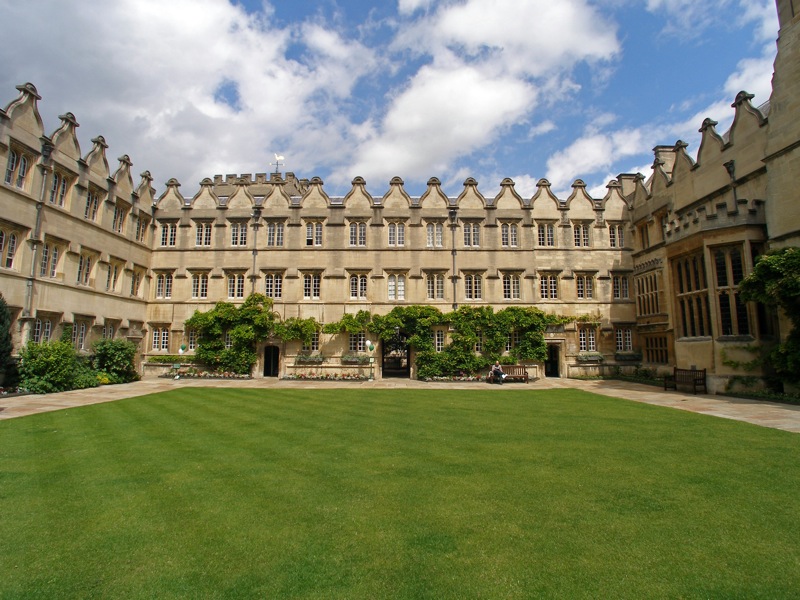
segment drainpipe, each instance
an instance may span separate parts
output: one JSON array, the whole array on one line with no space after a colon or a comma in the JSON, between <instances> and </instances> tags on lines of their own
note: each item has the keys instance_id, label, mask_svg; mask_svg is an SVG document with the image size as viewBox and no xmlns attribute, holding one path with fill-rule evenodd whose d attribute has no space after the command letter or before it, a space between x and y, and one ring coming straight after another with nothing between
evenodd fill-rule
<instances>
[{"instance_id":1,"label":"drainpipe","mask_svg":"<svg viewBox=\"0 0 800 600\"><path fill-rule=\"evenodd\" d=\"M40 137L41 145L41 154L42 158L39 164L42 175L42 180L39 197L36 203L36 213L34 229L30 239L33 249L31 263L30 273L26 283L26 293L23 311L23 317L32 317L32 307L37 268L39 262L37 249L40 244L41 229L42 221L42 211L45 200L47 180L47 175L50 170L50 159L54 146L51 140L45 136Z\"/></svg>"},{"instance_id":2,"label":"drainpipe","mask_svg":"<svg viewBox=\"0 0 800 600\"><path fill-rule=\"evenodd\" d=\"M453 292L453 301L452 306L453 310L457 310L458 306L457 299L457 254L455 238L455 232L457 224L457 209L451 208L448 215L450 222L452 248L451 252L452 256L452 270L451 277Z\"/></svg>"},{"instance_id":3,"label":"drainpipe","mask_svg":"<svg viewBox=\"0 0 800 600\"><path fill-rule=\"evenodd\" d=\"M737 184L735 172L735 160L731 160L723 164L730 178L734 201L736 205L734 208L738 211L738 203Z\"/></svg>"},{"instance_id":4,"label":"drainpipe","mask_svg":"<svg viewBox=\"0 0 800 600\"><path fill-rule=\"evenodd\" d=\"M253 240L251 282L251 294L255 292L255 287L257 278L256 275L256 265L258 253L257 236L260 225L260 220L262 209L259 207L255 207L251 216L253 218L253 222L252 226L254 231Z\"/></svg>"}]
</instances>

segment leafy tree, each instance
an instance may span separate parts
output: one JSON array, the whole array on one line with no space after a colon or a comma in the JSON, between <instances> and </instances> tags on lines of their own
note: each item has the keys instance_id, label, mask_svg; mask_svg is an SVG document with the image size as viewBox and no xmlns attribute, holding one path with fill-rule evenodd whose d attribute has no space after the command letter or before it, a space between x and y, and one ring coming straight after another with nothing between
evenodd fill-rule
<instances>
[{"instance_id":1,"label":"leafy tree","mask_svg":"<svg viewBox=\"0 0 800 600\"><path fill-rule=\"evenodd\" d=\"M778 377L787 382L800 382L800 248L788 247L767 253L758 259L752 272L740 283L739 290L742 298L746 301L754 301L783 309L792 324L792 328L784 341L769 354L767 364L774 369Z\"/></svg>"}]
</instances>

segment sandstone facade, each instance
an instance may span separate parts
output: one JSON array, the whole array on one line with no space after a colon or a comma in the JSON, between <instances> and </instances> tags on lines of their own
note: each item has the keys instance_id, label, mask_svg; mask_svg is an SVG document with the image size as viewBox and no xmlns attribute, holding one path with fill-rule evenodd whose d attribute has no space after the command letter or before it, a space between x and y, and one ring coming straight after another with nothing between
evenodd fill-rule
<instances>
[{"instance_id":1,"label":"sandstone facade","mask_svg":"<svg viewBox=\"0 0 800 600\"><path fill-rule=\"evenodd\" d=\"M382 315L401 304L430 304L446 312L461 305L527 306L578 318L575 323L547 333L550 360L530 367L533 376L591 375L640 365L665 372L673 366L708 368L711 390L722 390L732 377L743 374L731 365L747 359L741 347L776 340L788 326L767 309L739 301L736 285L768 248L800 244L800 204L795 180L800 172L800 17L792 0L779 0L780 31L771 102L756 108L745 91L735 97L733 125L721 135L710 118L701 124L702 140L694 158L682 141L654 148L653 175L622 174L608 184L604 198L591 198L581 180L574 181L569 198L557 198L542 178L533 197L522 197L509 178L488 194L470 177L456 194L446 192L434 177L421 197L407 195L401 178L395 178L377 195L357 176L345 197L329 197L320 178L298 179L290 172L216 176L183 194L175 179L158 195L146 170L134 182L131 159L124 155L112 171L101 136L83 156L75 133L77 118L68 112L55 132L45 134L38 107L39 97L33 84L18 86L19 96L0 112L0 165L6 165L0 187L2 246L0 288L15 317L15 344L57 337L66 322L74 325L74 343L85 351L98 336L123 336L138 343L142 356L177 353L182 344L192 350L195 341L183 324L195 309L205 310L221 299L239 303L253 290L274 297L275 309L282 317L314 317L323 324L363 309ZM300 345L272 340L262 346L255 376L287 375L309 369L295 361ZM332 358L323 368L345 369L336 360L361 341L321 334L318 351ZM375 375L381 377L384 360L376 351Z\"/></svg>"}]
</instances>

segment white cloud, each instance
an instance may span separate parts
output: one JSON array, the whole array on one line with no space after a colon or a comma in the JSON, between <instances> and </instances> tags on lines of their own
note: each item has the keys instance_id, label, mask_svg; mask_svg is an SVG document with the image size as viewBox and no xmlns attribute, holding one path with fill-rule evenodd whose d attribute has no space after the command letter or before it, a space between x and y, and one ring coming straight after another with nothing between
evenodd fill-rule
<instances>
[{"instance_id":1,"label":"white cloud","mask_svg":"<svg viewBox=\"0 0 800 600\"><path fill-rule=\"evenodd\" d=\"M549 133L557 129L557 125L551 120L546 120L530 128L528 132L528 139L531 139L535 137Z\"/></svg>"},{"instance_id":2,"label":"white cloud","mask_svg":"<svg viewBox=\"0 0 800 600\"><path fill-rule=\"evenodd\" d=\"M577 178L586 178L591 174L601 171L608 171L613 164L620 159L647 152L652 143L651 132L640 129L624 129L606 133L590 133L575 141L566 148L554 154L547 162L547 177L555 189L562 193Z\"/></svg>"},{"instance_id":3,"label":"white cloud","mask_svg":"<svg viewBox=\"0 0 800 600\"><path fill-rule=\"evenodd\" d=\"M511 178L515 183L515 191L524 198L531 198L537 191L536 183L540 180L527 174L520 174Z\"/></svg>"},{"instance_id":4,"label":"white cloud","mask_svg":"<svg viewBox=\"0 0 800 600\"><path fill-rule=\"evenodd\" d=\"M402 15L409 15L421 8L428 9L432 3L432 0L398 0L398 12Z\"/></svg>"},{"instance_id":5,"label":"white cloud","mask_svg":"<svg viewBox=\"0 0 800 600\"><path fill-rule=\"evenodd\" d=\"M647 0L647 10L654 13L659 13L668 19L663 29L663 34L680 37L694 37L699 35L707 28L711 26L718 26L720 21L719 15L731 13L734 0L704 0L700 3L696 0Z\"/></svg>"},{"instance_id":6,"label":"white cloud","mask_svg":"<svg viewBox=\"0 0 800 600\"><path fill-rule=\"evenodd\" d=\"M734 114L730 105L740 88L756 94L756 105L768 98L777 24L772 0L709 0L712 5L685 0L648 0L648 8L672 27L708 28L704 10L717 16L723 8L734 15L725 26L757 28L753 56L741 60L720 91L692 90L698 97L719 99L688 119L659 114L673 122L642 123L603 109L583 106L591 85L610 76L622 54L612 11L601 14L599 5L627 11L637 0L397 0L398 15L370 9L363 23L345 23L338 11L328 20L323 8L301 20L276 20L274 8L265 1L261 12L247 12L231 0L123 0L89 3L78 0L37 0L37 9L0 0L0 65L0 93L13 95L13 85L32 80L44 98L41 107L48 134L59 125L54 116L72 110L82 125L78 131L84 155L90 148L89 139L101 133L108 140L110 162L125 152L133 158L135 172L151 169L159 190L170 176L182 180L186 195L194 194L198 180L216 173L269 171L273 150L286 155L286 168L304 177L323 174L331 187L347 186L354 175L366 176L371 186L383 187L394 174L418 182L435 175L459 188L465 177L491 171L482 183L496 186L507 171L524 171L523 161L543 161L539 148L550 148L557 136L578 135L548 161L547 177L565 187L578 177L591 181L614 170L616 164L659 143L672 143L678 136L693 144L705 115L721 121L720 131ZM537 176L515 176L519 193L534 194Z\"/></svg>"},{"instance_id":7,"label":"white cloud","mask_svg":"<svg viewBox=\"0 0 800 600\"><path fill-rule=\"evenodd\" d=\"M460 64L456 59L443 64L422 67L413 78L405 91L394 99L379 130L359 148L354 163L348 171L369 179L385 180L400 172L405 177L425 177L427 173L445 172L454 159L488 143L496 136L498 129L521 118L533 105L536 94L534 89L524 82L506 77L494 77L472 66Z\"/></svg>"},{"instance_id":8,"label":"white cloud","mask_svg":"<svg viewBox=\"0 0 800 600\"><path fill-rule=\"evenodd\" d=\"M611 60L620 50L615 26L583 0L564 0L557 2L546 0L467 0L462 3L444 5L433 15L420 20L398 35L397 45L419 53L436 57L448 51L454 52L471 61L491 63L495 70L522 76L542 76L554 70L569 70L579 61Z\"/></svg>"}]
</instances>

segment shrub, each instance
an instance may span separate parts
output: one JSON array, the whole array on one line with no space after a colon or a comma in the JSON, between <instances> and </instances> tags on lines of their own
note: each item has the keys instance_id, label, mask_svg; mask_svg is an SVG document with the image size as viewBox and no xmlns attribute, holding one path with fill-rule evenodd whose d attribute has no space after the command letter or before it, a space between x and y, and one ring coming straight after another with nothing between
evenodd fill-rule
<instances>
[{"instance_id":1,"label":"shrub","mask_svg":"<svg viewBox=\"0 0 800 600\"><path fill-rule=\"evenodd\" d=\"M19 370L21 387L33 393L50 393L75 389L84 369L78 362L75 350L70 343L59 340L40 343L29 343L21 350Z\"/></svg>"},{"instance_id":2,"label":"shrub","mask_svg":"<svg viewBox=\"0 0 800 600\"><path fill-rule=\"evenodd\" d=\"M135 367L136 345L132 342L125 340L109 340L105 339L95 342L92 347L94 354L93 366L98 371L105 373L109 381L104 383L124 383L137 380L139 377Z\"/></svg>"}]
</instances>

